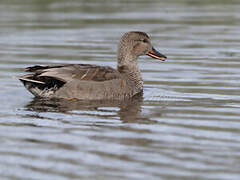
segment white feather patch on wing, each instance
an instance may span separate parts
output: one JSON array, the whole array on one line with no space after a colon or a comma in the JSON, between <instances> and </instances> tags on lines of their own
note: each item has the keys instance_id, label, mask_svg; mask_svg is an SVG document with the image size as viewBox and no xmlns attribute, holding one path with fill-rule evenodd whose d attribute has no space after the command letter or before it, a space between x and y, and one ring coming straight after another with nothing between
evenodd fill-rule
<instances>
[{"instance_id":1,"label":"white feather patch on wing","mask_svg":"<svg viewBox=\"0 0 240 180\"><path fill-rule=\"evenodd\" d=\"M19 80L21 80L29 82L37 83L42 84L46 84L44 82L30 79L25 78L21 78L20 76Z\"/></svg>"}]
</instances>

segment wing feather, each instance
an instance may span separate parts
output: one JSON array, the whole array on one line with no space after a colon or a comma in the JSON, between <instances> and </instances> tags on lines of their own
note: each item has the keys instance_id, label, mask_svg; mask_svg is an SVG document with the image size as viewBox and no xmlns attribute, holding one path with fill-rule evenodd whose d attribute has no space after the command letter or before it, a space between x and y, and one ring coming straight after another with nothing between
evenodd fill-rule
<instances>
[{"instance_id":1,"label":"wing feather","mask_svg":"<svg viewBox=\"0 0 240 180\"><path fill-rule=\"evenodd\" d=\"M87 64L69 64L71 65L53 66L37 66L29 67L24 71L31 72L32 72L32 74L27 76L29 78L36 81L43 81L44 83L45 79L47 79L52 78L62 82L65 83L69 82L73 80L95 81L104 81L121 78L120 77L120 73L116 70L110 67L106 66L99 66Z\"/></svg>"}]
</instances>

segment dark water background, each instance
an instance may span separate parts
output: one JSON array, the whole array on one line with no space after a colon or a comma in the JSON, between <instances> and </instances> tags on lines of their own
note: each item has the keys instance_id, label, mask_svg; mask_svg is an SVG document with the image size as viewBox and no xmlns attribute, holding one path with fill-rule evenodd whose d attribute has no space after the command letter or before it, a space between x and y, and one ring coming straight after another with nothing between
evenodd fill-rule
<instances>
[{"instance_id":1,"label":"dark water background","mask_svg":"<svg viewBox=\"0 0 240 180\"><path fill-rule=\"evenodd\" d=\"M1 0L0 5L0 166L0 180L63 180L76 179L113 180L121 179L152 180L180 179L187 180L240 180L240 36L240 1L207 0L129 1L120 0L110 1L100 0L96 1L32 0ZM116 66L116 51L118 41L122 34L131 30L146 31L151 36L154 47L169 57L165 63L141 56L139 63L145 84L143 96L124 103L102 103L46 101L35 100L15 77L23 74L23 67L37 64L46 65L73 63L89 63L103 65Z\"/></svg>"}]
</instances>

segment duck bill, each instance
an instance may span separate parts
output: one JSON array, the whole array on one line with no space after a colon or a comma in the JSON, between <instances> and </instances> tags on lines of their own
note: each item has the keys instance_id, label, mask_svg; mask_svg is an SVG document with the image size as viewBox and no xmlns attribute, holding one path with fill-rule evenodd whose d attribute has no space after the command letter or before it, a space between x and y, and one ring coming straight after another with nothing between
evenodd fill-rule
<instances>
[{"instance_id":1,"label":"duck bill","mask_svg":"<svg viewBox=\"0 0 240 180\"><path fill-rule=\"evenodd\" d=\"M147 55L153 58L164 61L168 58L166 56L160 53L152 47L152 49L145 55Z\"/></svg>"}]
</instances>

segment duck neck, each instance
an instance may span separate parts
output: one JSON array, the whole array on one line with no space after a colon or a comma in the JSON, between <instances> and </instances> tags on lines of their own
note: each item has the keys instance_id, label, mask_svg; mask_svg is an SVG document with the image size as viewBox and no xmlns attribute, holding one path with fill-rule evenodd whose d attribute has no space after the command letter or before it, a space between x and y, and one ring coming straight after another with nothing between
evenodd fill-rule
<instances>
[{"instance_id":1,"label":"duck neck","mask_svg":"<svg viewBox=\"0 0 240 180\"><path fill-rule=\"evenodd\" d=\"M137 63L137 57L124 57L127 59L120 58L122 59L118 59L118 64L117 68L120 73L124 76L128 78L131 83L133 83L136 88L135 87L135 91L140 92L142 90L143 86L143 82L140 70L139 69Z\"/></svg>"}]
</instances>

